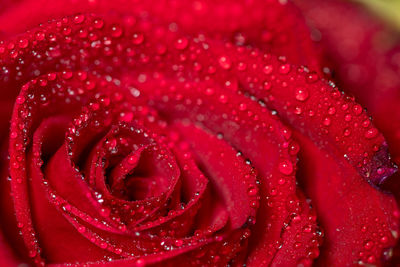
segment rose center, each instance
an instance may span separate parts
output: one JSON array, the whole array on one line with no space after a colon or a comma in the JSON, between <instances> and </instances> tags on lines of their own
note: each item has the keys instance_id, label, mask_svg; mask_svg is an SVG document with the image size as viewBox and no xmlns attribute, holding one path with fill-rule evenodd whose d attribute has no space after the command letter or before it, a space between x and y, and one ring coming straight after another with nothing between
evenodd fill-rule
<instances>
[{"instance_id":1,"label":"rose center","mask_svg":"<svg viewBox=\"0 0 400 267\"><path fill-rule=\"evenodd\" d=\"M157 146L153 145L146 145L132 152L118 164L109 170L109 174L107 176L107 184L111 193L118 198L130 201L141 200L151 197L157 197L167 190L169 183L168 177L165 177L162 166L157 166L157 159L159 156L153 152L158 150Z\"/></svg>"}]
</instances>

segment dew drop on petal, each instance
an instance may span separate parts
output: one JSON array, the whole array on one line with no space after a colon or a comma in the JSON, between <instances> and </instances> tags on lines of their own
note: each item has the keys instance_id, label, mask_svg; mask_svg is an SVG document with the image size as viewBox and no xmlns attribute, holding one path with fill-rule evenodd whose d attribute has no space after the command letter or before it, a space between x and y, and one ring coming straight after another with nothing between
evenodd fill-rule
<instances>
[{"instance_id":1,"label":"dew drop on petal","mask_svg":"<svg viewBox=\"0 0 400 267\"><path fill-rule=\"evenodd\" d=\"M218 60L219 65L224 69L230 69L232 64L230 60L230 59L225 56L221 56Z\"/></svg>"},{"instance_id":2,"label":"dew drop on petal","mask_svg":"<svg viewBox=\"0 0 400 267\"><path fill-rule=\"evenodd\" d=\"M18 45L20 48L24 48L28 47L29 43L30 42L26 39L20 39L18 43Z\"/></svg>"},{"instance_id":3,"label":"dew drop on petal","mask_svg":"<svg viewBox=\"0 0 400 267\"><path fill-rule=\"evenodd\" d=\"M293 172L293 167L292 163L288 160L285 160L279 163L279 170L282 174L289 175Z\"/></svg>"},{"instance_id":4,"label":"dew drop on petal","mask_svg":"<svg viewBox=\"0 0 400 267\"><path fill-rule=\"evenodd\" d=\"M31 258L34 258L37 254L36 250L31 250L30 252L29 250L29 255L27 255Z\"/></svg>"},{"instance_id":5,"label":"dew drop on petal","mask_svg":"<svg viewBox=\"0 0 400 267\"><path fill-rule=\"evenodd\" d=\"M142 33L138 32L136 34L135 32L132 36L132 43L136 45L138 45L142 43L143 43L144 37Z\"/></svg>"},{"instance_id":6,"label":"dew drop on petal","mask_svg":"<svg viewBox=\"0 0 400 267\"><path fill-rule=\"evenodd\" d=\"M378 130L375 128L371 128L365 132L365 135L364 133L365 138L370 139L371 139L377 136L378 134Z\"/></svg>"},{"instance_id":7,"label":"dew drop on petal","mask_svg":"<svg viewBox=\"0 0 400 267\"><path fill-rule=\"evenodd\" d=\"M266 65L265 67L264 65L263 72L266 74L271 74L273 71L273 66L271 65Z\"/></svg>"},{"instance_id":8,"label":"dew drop on petal","mask_svg":"<svg viewBox=\"0 0 400 267\"><path fill-rule=\"evenodd\" d=\"M263 83L263 86L264 90L268 91L272 88L272 84L270 82L266 81Z\"/></svg>"},{"instance_id":9,"label":"dew drop on petal","mask_svg":"<svg viewBox=\"0 0 400 267\"><path fill-rule=\"evenodd\" d=\"M214 89L212 88L208 88L205 90L205 94L209 96L214 94Z\"/></svg>"},{"instance_id":10,"label":"dew drop on petal","mask_svg":"<svg viewBox=\"0 0 400 267\"><path fill-rule=\"evenodd\" d=\"M299 101L306 101L309 96L308 90L304 88L296 88L295 91L295 98Z\"/></svg>"},{"instance_id":11,"label":"dew drop on petal","mask_svg":"<svg viewBox=\"0 0 400 267\"><path fill-rule=\"evenodd\" d=\"M122 36L123 31L121 27L117 25L113 25L111 28L111 36L115 38L118 38Z\"/></svg>"},{"instance_id":12,"label":"dew drop on petal","mask_svg":"<svg viewBox=\"0 0 400 267\"><path fill-rule=\"evenodd\" d=\"M21 104L25 102L25 100L24 96L18 96L16 99L16 103Z\"/></svg>"},{"instance_id":13,"label":"dew drop on petal","mask_svg":"<svg viewBox=\"0 0 400 267\"><path fill-rule=\"evenodd\" d=\"M183 245L183 241L180 239L176 239L178 240L175 240L174 244L175 242L175 246L180 247Z\"/></svg>"},{"instance_id":14,"label":"dew drop on petal","mask_svg":"<svg viewBox=\"0 0 400 267\"><path fill-rule=\"evenodd\" d=\"M18 136L17 132L13 131L10 133L10 138L13 139L14 139Z\"/></svg>"},{"instance_id":15,"label":"dew drop on petal","mask_svg":"<svg viewBox=\"0 0 400 267\"><path fill-rule=\"evenodd\" d=\"M239 62L237 66L237 70L242 71L244 71L246 68L247 67L246 63L242 62Z\"/></svg>"},{"instance_id":16,"label":"dew drop on petal","mask_svg":"<svg viewBox=\"0 0 400 267\"><path fill-rule=\"evenodd\" d=\"M184 37L180 38L176 40L174 45L176 49L181 50L185 49L188 45L188 39Z\"/></svg>"},{"instance_id":17,"label":"dew drop on petal","mask_svg":"<svg viewBox=\"0 0 400 267\"><path fill-rule=\"evenodd\" d=\"M377 261L376 260L375 256L372 255L368 257L367 260L368 263L373 264Z\"/></svg>"},{"instance_id":18,"label":"dew drop on petal","mask_svg":"<svg viewBox=\"0 0 400 267\"><path fill-rule=\"evenodd\" d=\"M219 103L220 102L224 104L226 104L228 101L227 97L225 96L227 95L220 95L219 99Z\"/></svg>"},{"instance_id":19,"label":"dew drop on petal","mask_svg":"<svg viewBox=\"0 0 400 267\"><path fill-rule=\"evenodd\" d=\"M328 110L328 114L330 115L334 115L336 112L336 111L335 107L330 107Z\"/></svg>"},{"instance_id":20,"label":"dew drop on petal","mask_svg":"<svg viewBox=\"0 0 400 267\"><path fill-rule=\"evenodd\" d=\"M362 109L361 105L357 104L353 106L353 110L354 114L359 115L362 113Z\"/></svg>"},{"instance_id":21,"label":"dew drop on petal","mask_svg":"<svg viewBox=\"0 0 400 267\"><path fill-rule=\"evenodd\" d=\"M294 155L295 155L299 152L300 148L300 147L296 142L292 142L289 146L289 154Z\"/></svg>"},{"instance_id":22,"label":"dew drop on petal","mask_svg":"<svg viewBox=\"0 0 400 267\"><path fill-rule=\"evenodd\" d=\"M313 83L317 81L318 81L319 78L317 73L313 72L311 73L309 73L306 77L307 84L308 83Z\"/></svg>"},{"instance_id":23,"label":"dew drop on petal","mask_svg":"<svg viewBox=\"0 0 400 267\"><path fill-rule=\"evenodd\" d=\"M383 244L386 244L388 242L389 238L387 236L383 236L380 238L380 242Z\"/></svg>"},{"instance_id":24,"label":"dew drop on petal","mask_svg":"<svg viewBox=\"0 0 400 267\"><path fill-rule=\"evenodd\" d=\"M80 14L75 16L74 17L73 19L74 23L79 24L80 24L84 21L85 17L84 15Z\"/></svg>"},{"instance_id":25,"label":"dew drop on petal","mask_svg":"<svg viewBox=\"0 0 400 267\"><path fill-rule=\"evenodd\" d=\"M103 28L104 24L104 21L101 19L95 19L93 23L94 23L94 27L98 29L99 29Z\"/></svg>"},{"instance_id":26,"label":"dew drop on petal","mask_svg":"<svg viewBox=\"0 0 400 267\"><path fill-rule=\"evenodd\" d=\"M257 188L255 187L250 187L248 190L248 195L251 196L256 196L258 192Z\"/></svg>"},{"instance_id":27,"label":"dew drop on petal","mask_svg":"<svg viewBox=\"0 0 400 267\"><path fill-rule=\"evenodd\" d=\"M279 67L279 72L282 74L288 74L290 72L291 68L290 64L284 64Z\"/></svg>"},{"instance_id":28,"label":"dew drop on petal","mask_svg":"<svg viewBox=\"0 0 400 267\"><path fill-rule=\"evenodd\" d=\"M37 33L36 31L35 38L37 41L41 41L45 39L45 35L44 32L40 31L38 31Z\"/></svg>"},{"instance_id":29,"label":"dew drop on petal","mask_svg":"<svg viewBox=\"0 0 400 267\"><path fill-rule=\"evenodd\" d=\"M372 249L374 245L375 244L371 241L366 241L364 244L364 248L368 250Z\"/></svg>"},{"instance_id":30,"label":"dew drop on petal","mask_svg":"<svg viewBox=\"0 0 400 267\"><path fill-rule=\"evenodd\" d=\"M331 124L331 119L327 117L323 120L323 125L328 126Z\"/></svg>"}]
</instances>

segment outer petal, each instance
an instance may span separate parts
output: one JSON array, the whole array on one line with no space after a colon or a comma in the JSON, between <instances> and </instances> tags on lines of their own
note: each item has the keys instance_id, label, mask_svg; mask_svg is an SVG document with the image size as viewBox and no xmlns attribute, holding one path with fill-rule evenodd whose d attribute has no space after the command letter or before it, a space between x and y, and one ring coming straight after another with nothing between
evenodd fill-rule
<instances>
[{"instance_id":1,"label":"outer petal","mask_svg":"<svg viewBox=\"0 0 400 267\"><path fill-rule=\"evenodd\" d=\"M219 39L230 40L241 46L250 44L278 54L288 56L292 62L299 64L306 64L319 69L319 54L309 38L309 32L299 11L289 2L283 2L276 0L261 1L224 0L212 1L208 0L194 1L155 0L146 1L128 0L106 1L102 0L94 1L88 1L64 0L55 2L47 0L25 0L18 4L11 10L0 17L0 23L4 29L6 35L10 35L22 32L48 20L60 17L73 15L79 12L88 13L108 14L114 12L124 15L125 20L129 23L134 24L136 19L132 15L145 15L153 18L163 25L172 25L189 34L195 36L200 33ZM19 18L16 23L13 18Z\"/></svg>"},{"instance_id":2,"label":"outer petal","mask_svg":"<svg viewBox=\"0 0 400 267\"><path fill-rule=\"evenodd\" d=\"M312 199L324 229L326 238L317 262L321 266L349 266L353 264L371 264L381 266L390 255L390 248L396 244L399 230L398 226L399 212L394 198L379 191L368 184L362 178L345 160L333 157L318 148L300 134L295 134L303 148L300 154L300 169L299 178L306 192Z\"/></svg>"}]
</instances>

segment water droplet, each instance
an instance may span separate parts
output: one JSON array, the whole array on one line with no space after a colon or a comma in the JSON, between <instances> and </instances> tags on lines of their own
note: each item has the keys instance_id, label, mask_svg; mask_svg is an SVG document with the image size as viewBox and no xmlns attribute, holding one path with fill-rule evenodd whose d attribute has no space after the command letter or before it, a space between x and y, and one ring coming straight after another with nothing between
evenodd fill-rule
<instances>
[{"instance_id":1,"label":"water droplet","mask_svg":"<svg viewBox=\"0 0 400 267\"><path fill-rule=\"evenodd\" d=\"M240 71L244 71L245 70L247 66L246 63L243 62L239 62L237 66L237 69Z\"/></svg>"},{"instance_id":2,"label":"water droplet","mask_svg":"<svg viewBox=\"0 0 400 267\"><path fill-rule=\"evenodd\" d=\"M174 244L175 242L175 246L180 247L183 245L183 240L179 239L175 240Z\"/></svg>"},{"instance_id":3,"label":"water droplet","mask_svg":"<svg viewBox=\"0 0 400 267\"><path fill-rule=\"evenodd\" d=\"M312 226L310 225L305 225L303 228L303 232L307 233L311 233L312 229Z\"/></svg>"},{"instance_id":4,"label":"water droplet","mask_svg":"<svg viewBox=\"0 0 400 267\"><path fill-rule=\"evenodd\" d=\"M176 49L181 50L185 49L188 45L188 43L189 43L187 38L183 37L181 38L180 38L176 40L174 45Z\"/></svg>"},{"instance_id":5,"label":"water droplet","mask_svg":"<svg viewBox=\"0 0 400 267\"><path fill-rule=\"evenodd\" d=\"M115 38L118 38L122 36L123 31L121 27L117 25L113 25L111 28L111 36Z\"/></svg>"},{"instance_id":6,"label":"water droplet","mask_svg":"<svg viewBox=\"0 0 400 267\"><path fill-rule=\"evenodd\" d=\"M256 218L252 216L249 216L247 220L247 224L251 225L255 225L256 223Z\"/></svg>"},{"instance_id":7,"label":"water droplet","mask_svg":"<svg viewBox=\"0 0 400 267\"><path fill-rule=\"evenodd\" d=\"M367 260L368 263L372 264L376 262L376 260L375 256L372 255L368 257Z\"/></svg>"},{"instance_id":8,"label":"water droplet","mask_svg":"<svg viewBox=\"0 0 400 267\"><path fill-rule=\"evenodd\" d=\"M272 88L272 84L270 82L266 81L263 83L263 86L264 90L268 91Z\"/></svg>"},{"instance_id":9,"label":"water droplet","mask_svg":"<svg viewBox=\"0 0 400 267\"><path fill-rule=\"evenodd\" d=\"M71 34L72 30L70 27L64 27L62 30L63 35L67 36Z\"/></svg>"},{"instance_id":10,"label":"water droplet","mask_svg":"<svg viewBox=\"0 0 400 267\"><path fill-rule=\"evenodd\" d=\"M73 73L70 71L63 71L62 74L62 78L66 80L70 79L71 78L72 78Z\"/></svg>"},{"instance_id":11,"label":"water droplet","mask_svg":"<svg viewBox=\"0 0 400 267\"><path fill-rule=\"evenodd\" d=\"M28 256L31 258L33 258L37 255L37 251L35 250L31 250L30 249L29 254Z\"/></svg>"},{"instance_id":12,"label":"water droplet","mask_svg":"<svg viewBox=\"0 0 400 267\"><path fill-rule=\"evenodd\" d=\"M335 107L330 107L328 110L328 114L330 115L334 115L336 112L336 111Z\"/></svg>"},{"instance_id":13,"label":"water droplet","mask_svg":"<svg viewBox=\"0 0 400 267\"><path fill-rule=\"evenodd\" d=\"M273 71L273 66L271 65L266 65L265 67L264 65L263 71L266 75L267 73L267 75L272 73Z\"/></svg>"},{"instance_id":14,"label":"water droplet","mask_svg":"<svg viewBox=\"0 0 400 267\"><path fill-rule=\"evenodd\" d=\"M301 247L301 243L299 242L295 242L293 246L296 250L297 249Z\"/></svg>"},{"instance_id":15,"label":"water droplet","mask_svg":"<svg viewBox=\"0 0 400 267\"><path fill-rule=\"evenodd\" d=\"M144 35L141 33L134 33L132 36L132 43L136 45L137 45L141 44L144 40Z\"/></svg>"},{"instance_id":16,"label":"water droplet","mask_svg":"<svg viewBox=\"0 0 400 267\"><path fill-rule=\"evenodd\" d=\"M250 187L248 190L248 195L251 196L256 196L258 192L258 189L255 187Z\"/></svg>"},{"instance_id":17,"label":"water droplet","mask_svg":"<svg viewBox=\"0 0 400 267\"><path fill-rule=\"evenodd\" d=\"M366 241L364 244L364 248L368 250L372 249L374 245L375 244L371 241Z\"/></svg>"},{"instance_id":18,"label":"water droplet","mask_svg":"<svg viewBox=\"0 0 400 267\"><path fill-rule=\"evenodd\" d=\"M25 102L25 97L23 96L18 96L16 99L16 103L21 104Z\"/></svg>"},{"instance_id":19,"label":"water droplet","mask_svg":"<svg viewBox=\"0 0 400 267\"><path fill-rule=\"evenodd\" d=\"M101 29L104 25L104 21L101 19L95 19L93 23L94 23L94 27L98 29Z\"/></svg>"},{"instance_id":20,"label":"water droplet","mask_svg":"<svg viewBox=\"0 0 400 267\"><path fill-rule=\"evenodd\" d=\"M383 244L386 244L388 242L389 238L387 236L383 236L380 238L380 242Z\"/></svg>"},{"instance_id":21,"label":"water droplet","mask_svg":"<svg viewBox=\"0 0 400 267\"><path fill-rule=\"evenodd\" d=\"M317 73L313 72L309 73L306 77L306 82L309 83L313 83L317 81L318 81L319 78Z\"/></svg>"},{"instance_id":22,"label":"water droplet","mask_svg":"<svg viewBox=\"0 0 400 267\"><path fill-rule=\"evenodd\" d=\"M128 163L132 165L136 164L138 159L139 158L135 155L133 155L128 158Z\"/></svg>"},{"instance_id":23,"label":"water droplet","mask_svg":"<svg viewBox=\"0 0 400 267\"><path fill-rule=\"evenodd\" d=\"M209 96L214 94L214 89L212 88L208 88L205 90L205 94Z\"/></svg>"},{"instance_id":24,"label":"water droplet","mask_svg":"<svg viewBox=\"0 0 400 267\"><path fill-rule=\"evenodd\" d=\"M295 91L295 98L299 101L306 101L309 96L308 90L304 88L296 88Z\"/></svg>"},{"instance_id":25,"label":"water droplet","mask_svg":"<svg viewBox=\"0 0 400 267\"><path fill-rule=\"evenodd\" d=\"M219 103L220 102L224 104L226 104L228 101L227 97L225 96L227 95L220 95L219 99Z\"/></svg>"},{"instance_id":26,"label":"water droplet","mask_svg":"<svg viewBox=\"0 0 400 267\"><path fill-rule=\"evenodd\" d=\"M343 135L347 137L348 136L352 133L351 132L349 128L345 128L343 132Z\"/></svg>"},{"instance_id":27,"label":"water droplet","mask_svg":"<svg viewBox=\"0 0 400 267\"><path fill-rule=\"evenodd\" d=\"M45 39L45 35L42 31L38 31L37 33L36 31L35 38L37 41L41 41Z\"/></svg>"},{"instance_id":28,"label":"water droplet","mask_svg":"<svg viewBox=\"0 0 400 267\"><path fill-rule=\"evenodd\" d=\"M363 127L366 128L369 126L370 126L371 122L369 119L367 119L363 121L362 124Z\"/></svg>"},{"instance_id":29,"label":"water droplet","mask_svg":"<svg viewBox=\"0 0 400 267\"><path fill-rule=\"evenodd\" d=\"M290 64L284 64L279 67L279 72L282 74L286 74L290 72L291 71L291 67Z\"/></svg>"},{"instance_id":30,"label":"water droplet","mask_svg":"<svg viewBox=\"0 0 400 267\"><path fill-rule=\"evenodd\" d=\"M301 107L295 107L294 113L297 115L301 115L302 114L302 110Z\"/></svg>"},{"instance_id":31,"label":"water droplet","mask_svg":"<svg viewBox=\"0 0 400 267\"><path fill-rule=\"evenodd\" d=\"M327 117L323 120L323 125L328 126L331 124L331 119Z\"/></svg>"},{"instance_id":32,"label":"water droplet","mask_svg":"<svg viewBox=\"0 0 400 267\"><path fill-rule=\"evenodd\" d=\"M247 109L247 105L245 103L241 103L240 105L239 103L239 110L241 111L245 111Z\"/></svg>"},{"instance_id":33,"label":"water droplet","mask_svg":"<svg viewBox=\"0 0 400 267\"><path fill-rule=\"evenodd\" d=\"M280 162L278 167L280 172L283 174L288 175L290 175L293 171L293 167L292 163L288 160L283 160L285 161Z\"/></svg>"},{"instance_id":34,"label":"water droplet","mask_svg":"<svg viewBox=\"0 0 400 267\"><path fill-rule=\"evenodd\" d=\"M18 43L18 45L20 48L24 48L28 47L29 43L30 42L26 39L20 39Z\"/></svg>"},{"instance_id":35,"label":"water droplet","mask_svg":"<svg viewBox=\"0 0 400 267\"><path fill-rule=\"evenodd\" d=\"M300 150L300 146L295 142L291 142L289 146L289 154L294 155L296 155L299 151Z\"/></svg>"},{"instance_id":36,"label":"water droplet","mask_svg":"<svg viewBox=\"0 0 400 267\"><path fill-rule=\"evenodd\" d=\"M361 105L357 104L353 106L353 112L357 115L361 114L362 113L362 109Z\"/></svg>"},{"instance_id":37,"label":"water droplet","mask_svg":"<svg viewBox=\"0 0 400 267\"><path fill-rule=\"evenodd\" d=\"M10 138L13 139L14 139L18 136L17 132L13 131L10 133Z\"/></svg>"},{"instance_id":38,"label":"water droplet","mask_svg":"<svg viewBox=\"0 0 400 267\"><path fill-rule=\"evenodd\" d=\"M230 59L225 56L221 56L218 60L219 65L224 69L230 69L231 67L231 63Z\"/></svg>"},{"instance_id":39,"label":"water droplet","mask_svg":"<svg viewBox=\"0 0 400 267\"><path fill-rule=\"evenodd\" d=\"M365 135L365 138L370 139L371 139L377 136L378 134L378 130L375 128L370 128L370 129L366 131L364 135Z\"/></svg>"},{"instance_id":40,"label":"water droplet","mask_svg":"<svg viewBox=\"0 0 400 267\"><path fill-rule=\"evenodd\" d=\"M75 16L74 16L73 20L75 22L73 23L80 24L84 21L85 17L84 15L80 14L79 14Z\"/></svg>"}]
</instances>

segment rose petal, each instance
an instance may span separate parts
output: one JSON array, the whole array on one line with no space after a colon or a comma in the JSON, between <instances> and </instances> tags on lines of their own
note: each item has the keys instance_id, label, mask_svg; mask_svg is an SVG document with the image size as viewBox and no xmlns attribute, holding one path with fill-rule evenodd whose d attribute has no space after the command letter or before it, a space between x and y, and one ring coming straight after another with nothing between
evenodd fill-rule
<instances>
[{"instance_id":1,"label":"rose petal","mask_svg":"<svg viewBox=\"0 0 400 267\"><path fill-rule=\"evenodd\" d=\"M173 1L169 0L159 1L127 1L123 0L111 1L82 2L77 6L73 0L64 0L60 3L47 0L34 1L26 0L17 5L10 11L0 17L0 21L7 34L16 33L29 29L43 22L57 17L74 15L79 12L84 13L95 13L106 14L112 11L124 14L128 24L135 24L136 19L132 15L140 15L146 13L155 18L162 24L166 25L174 23L185 32L192 35L202 32L215 38L229 39L240 45L251 44L278 54L287 56L295 63L319 67L318 54L317 50L312 43L303 18L296 8L290 2L283 4L278 0L266 1L259 0L248 2L240 0L223 0L215 1L205 0L193 2L189 1ZM84 22L84 17L78 15L75 20L80 23ZM18 23L14 23L13 19L19 17Z\"/></svg>"},{"instance_id":2,"label":"rose petal","mask_svg":"<svg viewBox=\"0 0 400 267\"><path fill-rule=\"evenodd\" d=\"M321 255L318 259L318 263L324 266L357 264L371 264L381 266L384 259L384 250L391 247L396 243L398 236L398 225L399 211L393 197L377 190L364 181L351 165L343 159L332 157L325 151L319 149L301 134L295 134L304 149L301 150L300 159L300 173L299 177L307 194L315 200L314 204L324 229L326 238L321 251Z\"/></svg>"},{"instance_id":3,"label":"rose petal","mask_svg":"<svg viewBox=\"0 0 400 267\"><path fill-rule=\"evenodd\" d=\"M227 143L222 140L219 140L214 136L192 125L184 126L179 124L178 128L193 149L195 155L197 155L199 163L211 179L216 196L222 198L230 216L231 227L238 228L242 226L250 217L254 218L256 211L255 209L258 205L257 197L258 193L258 188L256 184L256 177L254 171L250 167L245 164L244 160L237 156L235 150ZM234 168L228 167L229 166L234 166Z\"/></svg>"},{"instance_id":4,"label":"rose petal","mask_svg":"<svg viewBox=\"0 0 400 267\"><path fill-rule=\"evenodd\" d=\"M297 198L294 183L294 172L295 168L294 157L297 152L295 148L289 155L288 145L294 145L290 138L290 133L288 129L279 123L277 119L258 103L231 91L213 86L211 95L207 84L197 83L193 85L186 83L182 85L161 80L162 81L147 81L146 87L139 87L143 96L149 97L156 107L171 120L185 118L201 124L215 133L220 133L222 137L243 153L259 171L260 179L260 195L268 198L269 202L261 202L257 219L254 229L254 233L251 237L248 264L256 266L272 260L281 243L281 231L285 232L284 221L288 219L290 215L297 214L301 215L300 219L312 225L310 232L305 232L297 227L287 236L287 240L291 240L293 235L298 234L306 240L310 240L312 236L316 235L315 218L310 219L306 216L302 216L303 211L301 207L285 203L293 201L298 204L302 205ZM300 249L293 254L294 262L307 256L308 251L304 255ZM196 103L188 100L183 105L180 99L197 99ZM224 95L229 101L221 101L220 95ZM238 111L238 106L245 106L246 110ZM282 142L282 150L277 147ZM248 223L255 223L253 219Z\"/></svg>"}]
</instances>

